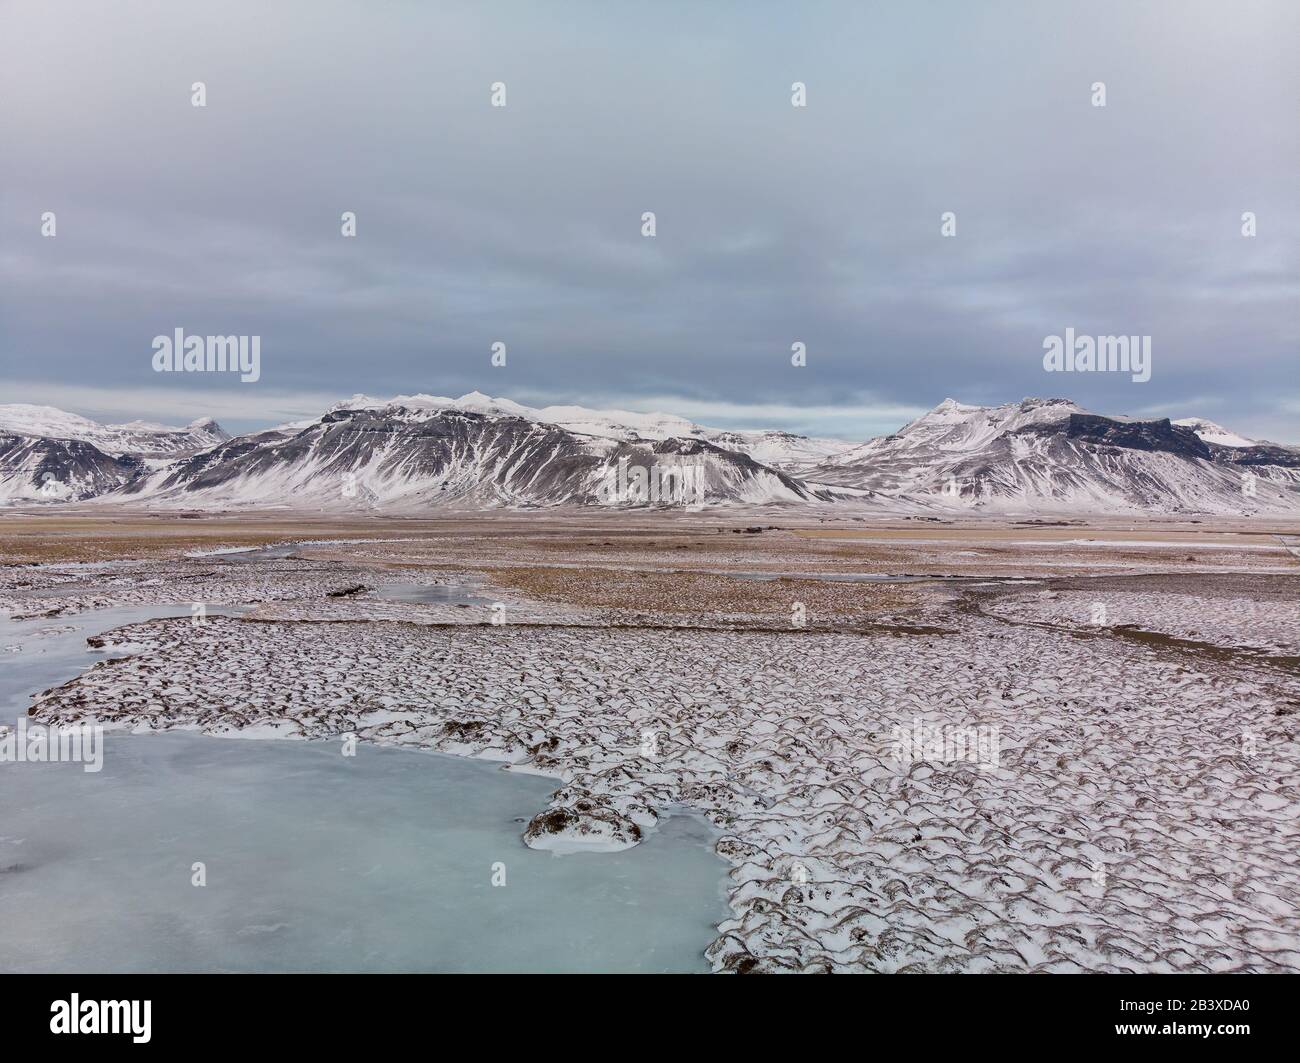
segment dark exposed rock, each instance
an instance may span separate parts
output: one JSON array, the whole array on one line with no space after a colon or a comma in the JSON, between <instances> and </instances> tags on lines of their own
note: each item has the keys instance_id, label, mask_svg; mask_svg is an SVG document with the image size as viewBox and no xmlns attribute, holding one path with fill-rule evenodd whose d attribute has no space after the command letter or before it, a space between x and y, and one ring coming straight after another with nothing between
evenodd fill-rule
<instances>
[{"instance_id":1,"label":"dark exposed rock","mask_svg":"<svg viewBox=\"0 0 1300 1063\"><path fill-rule=\"evenodd\" d=\"M144 466L138 459L108 455L89 442L27 436L0 432L0 479L24 481L33 500L76 501L92 497L120 487L139 475Z\"/></svg>"},{"instance_id":2,"label":"dark exposed rock","mask_svg":"<svg viewBox=\"0 0 1300 1063\"><path fill-rule=\"evenodd\" d=\"M327 597L334 598L339 598L351 596L367 591L369 589L363 584L355 584L340 589L327 592Z\"/></svg>"},{"instance_id":3,"label":"dark exposed rock","mask_svg":"<svg viewBox=\"0 0 1300 1063\"><path fill-rule=\"evenodd\" d=\"M523 833L524 842L533 848L550 848L554 843L567 841L577 844L596 844L606 848L625 848L639 843L643 836L641 829L632 821L612 810L598 805L587 799L580 799L571 807L560 806L548 809L534 816Z\"/></svg>"}]
</instances>

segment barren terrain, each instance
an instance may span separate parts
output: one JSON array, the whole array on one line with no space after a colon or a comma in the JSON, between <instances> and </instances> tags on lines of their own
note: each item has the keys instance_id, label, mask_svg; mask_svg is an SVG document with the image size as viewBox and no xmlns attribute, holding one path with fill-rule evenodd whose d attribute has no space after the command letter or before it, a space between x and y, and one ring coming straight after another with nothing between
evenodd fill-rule
<instances>
[{"instance_id":1,"label":"barren terrain","mask_svg":"<svg viewBox=\"0 0 1300 1063\"><path fill-rule=\"evenodd\" d=\"M731 864L731 914L708 953L717 970L1300 970L1300 837L1300 527L1257 523L831 520L770 510L739 515L532 513L423 520L179 519L31 513L0 518L0 608L17 617L62 617L115 604L254 605L245 617L141 622L103 637L106 660L33 702L38 720L291 738L348 736L490 758L555 777L559 788L524 831L531 846L615 848L642 843L664 810L686 806L723 829L717 850ZM909 745L912 735L957 731L968 744ZM250 557L216 551L284 545Z\"/></svg>"}]
</instances>

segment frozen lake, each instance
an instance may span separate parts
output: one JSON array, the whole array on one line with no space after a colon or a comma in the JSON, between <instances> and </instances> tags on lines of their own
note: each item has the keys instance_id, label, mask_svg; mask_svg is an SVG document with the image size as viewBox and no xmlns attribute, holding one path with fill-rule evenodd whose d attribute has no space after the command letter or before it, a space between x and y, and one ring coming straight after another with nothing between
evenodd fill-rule
<instances>
[{"instance_id":1,"label":"frozen lake","mask_svg":"<svg viewBox=\"0 0 1300 1063\"><path fill-rule=\"evenodd\" d=\"M554 781L500 771L494 764L360 744L355 757L343 757L337 743L229 739L170 733L107 736L101 773L70 763L0 763L0 901L8 924L0 940L0 971L708 971L702 952L725 916L725 865L711 850L713 831L694 816L668 817L641 845L621 853L556 855L530 850L519 840L524 821L545 805ZM26 710L30 694L75 676L100 656L86 648L85 637L135 620L188 614L188 607L133 607L23 622L0 619L0 722L10 723ZM192 885L194 863L205 864L206 886ZM505 886L492 886L495 864L505 864Z\"/></svg>"}]
</instances>

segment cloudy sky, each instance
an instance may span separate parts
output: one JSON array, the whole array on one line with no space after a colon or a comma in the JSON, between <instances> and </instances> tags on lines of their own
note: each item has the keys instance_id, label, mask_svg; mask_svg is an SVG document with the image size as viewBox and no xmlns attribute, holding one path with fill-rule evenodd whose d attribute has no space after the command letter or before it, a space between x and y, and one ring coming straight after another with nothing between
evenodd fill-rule
<instances>
[{"instance_id":1,"label":"cloudy sky","mask_svg":"<svg viewBox=\"0 0 1300 1063\"><path fill-rule=\"evenodd\" d=\"M948 396L982 404L1062 394L1104 413L1210 417L1248 434L1300 442L1300 3L1277 2L763 2L334 3L256 2L86 3L2 0L0 13L0 402L43 402L107 420L217 418L236 431L312 414L345 395L482 391L532 404L563 403L669 410L717 426L771 426L858 439L892 429ZM262 379L153 373L151 339L175 330L261 336ZM1151 335L1153 376L1045 373L1042 340L1070 326L1081 334ZM357 237L340 236L341 212L357 213ZM790 106L794 81L807 83L807 107ZM808 365L790 365L791 343L807 344ZM507 106L491 107L490 85L505 82ZM957 214L957 236L940 236L943 212ZM507 344L507 366L489 364L494 341ZM206 83L207 107L190 105L195 81ZM41 236L44 211L56 213L57 236ZM642 212L656 212L656 236L642 236ZM1244 211L1257 215L1257 236L1242 237ZM1106 107L1092 106L1093 82L1105 82Z\"/></svg>"}]
</instances>

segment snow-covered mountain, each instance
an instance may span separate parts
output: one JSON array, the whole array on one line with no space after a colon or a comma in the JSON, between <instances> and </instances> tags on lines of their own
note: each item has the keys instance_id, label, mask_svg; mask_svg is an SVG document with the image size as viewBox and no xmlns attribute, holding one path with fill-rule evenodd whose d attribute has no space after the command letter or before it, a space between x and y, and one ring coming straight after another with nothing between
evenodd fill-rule
<instances>
[{"instance_id":1,"label":"snow-covered mountain","mask_svg":"<svg viewBox=\"0 0 1300 1063\"><path fill-rule=\"evenodd\" d=\"M513 416L566 429L576 435L629 442L697 439L748 456L761 464L787 471L810 467L850 450L855 444L844 440L812 438L781 431L743 431L709 428L674 415L616 410L598 410L566 404L535 408L474 392L457 399L424 395L406 395L384 400L358 395L332 407L330 412L341 409L378 409L399 405L414 410L454 409L494 416Z\"/></svg>"},{"instance_id":2,"label":"snow-covered mountain","mask_svg":"<svg viewBox=\"0 0 1300 1063\"><path fill-rule=\"evenodd\" d=\"M0 408L0 433L49 439L78 440L92 444L101 451L115 457L172 458L190 455L231 438L212 418L197 419L183 428L137 421L116 425L106 425L53 407L23 404L2 404Z\"/></svg>"},{"instance_id":3,"label":"snow-covered mountain","mask_svg":"<svg viewBox=\"0 0 1300 1063\"><path fill-rule=\"evenodd\" d=\"M317 420L234 439L128 483L117 496L169 505L222 507L285 505L334 509L379 508L408 511L434 507L678 504L813 502L860 496L860 491L809 484L694 432L676 434L620 423L606 415L567 407L565 424L554 423L541 411L474 393L457 400L418 395L378 401L361 395L336 405Z\"/></svg>"},{"instance_id":4,"label":"snow-covered mountain","mask_svg":"<svg viewBox=\"0 0 1300 1063\"><path fill-rule=\"evenodd\" d=\"M1174 425L1191 428L1203 441L1229 447L1247 447L1257 445L1257 441L1243 437L1215 423L1205 419L1192 417L1172 421Z\"/></svg>"},{"instance_id":5,"label":"snow-covered mountain","mask_svg":"<svg viewBox=\"0 0 1300 1063\"><path fill-rule=\"evenodd\" d=\"M0 502L56 502L77 501L104 495L124 485L141 473L143 467L139 459L114 457L101 451L92 444L76 439L60 439L14 434L0 429Z\"/></svg>"},{"instance_id":6,"label":"snow-covered mountain","mask_svg":"<svg viewBox=\"0 0 1300 1063\"><path fill-rule=\"evenodd\" d=\"M1300 513L1300 449L1249 439L1201 418L1178 420L1098 416L1065 399L1030 399L994 407L963 405L950 398L895 433L859 444L781 432L715 430L672 415L564 406L534 408L475 392L456 399L419 394L380 400L359 394L312 418L231 439L210 420L177 429L139 423L107 426L45 407L0 407L0 499L50 501L88 499L165 508L293 507L343 511L580 505L825 503L894 512L1093 513Z\"/></svg>"},{"instance_id":7,"label":"snow-covered mountain","mask_svg":"<svg viewBox=\"0 0 1300 1063\"><path fill-rule=\"evenodd\" d=\"M150 470L223 442L231 437L212 418L199 419L182 428L136 421L119 425L106 425L53 407L23 404L0 404L0 500L72 501L81 500L110 492Z\"/></svg>"},{"instance_id":8,"label":"snow-covered mountain","mask_svg":"<svg viewBox=\"0 0 1300 1063\"><path fill-rule=\"evenodd\" d=\"M1300 450L1252 441L1197 418L1188 423L1095 415L1065 399L1030 399L995 407L968 406L949 399L898 431L846 452L806 473L820 482L857 487L923 507L1026 511L1217 513L1300 510Z\"/></svg>"}]
</instances>

